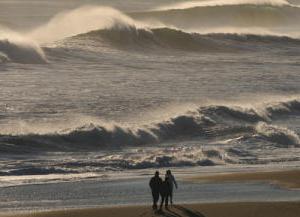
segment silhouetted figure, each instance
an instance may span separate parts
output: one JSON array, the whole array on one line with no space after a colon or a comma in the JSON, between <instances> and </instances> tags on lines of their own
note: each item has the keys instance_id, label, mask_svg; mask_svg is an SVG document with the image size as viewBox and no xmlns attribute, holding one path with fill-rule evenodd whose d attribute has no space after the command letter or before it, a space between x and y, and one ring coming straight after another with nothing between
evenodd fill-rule
<instances>
[{"instance_id":1,"label":"silhouetted figure","mask_svg":"<svg viewBox=\"0 0 300 217\"><path fill-rule=\"evenodd\" d=\"M161 185L160 191L161 199L160 210L162 210L162 207L165 201L165 207L167 210L168 206L168 202L171 192L170 182L168 177L167 176Z\"/></svg>"},{"instance_id":2,"label":"silhouetted figure","mask_svg":"<svg viewBox=\"0 0 300 217\"><path fill-rule=\"evenodd\" d=\"M170 189L170 201L172 206L173 204L173 194L174 184L177 190L178 186L174 176L172 175L171 170L167 170L166 173L166 178L168 178Z\"/></svg>"},{"instance_id":3,"label":"silhouetted figure","mask_svg":"<svg viewBox=\"0 0 300 217\"><path fill-rule=\"evenodd\" d=\"M157 170L155 173L155 176L151 178L150 182L149 183L150 188L151 188L153 200L153 205L152 207L155 211L157 208L157 203L159 199L160 189L162 184L162 180L159 176L159 172Z\"/></svg>"}]
</instances>

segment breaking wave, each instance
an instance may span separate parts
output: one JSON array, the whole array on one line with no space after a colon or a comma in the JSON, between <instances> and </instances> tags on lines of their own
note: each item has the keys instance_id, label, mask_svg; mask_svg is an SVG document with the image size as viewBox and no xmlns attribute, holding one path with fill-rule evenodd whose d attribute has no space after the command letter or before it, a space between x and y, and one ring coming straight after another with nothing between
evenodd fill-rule
<instances>
[{"instance_id":1,"label":"breaking wave","mask_svg":"<svg viewBox=\"0 0 300 217\"><path fill-rule=\"evenodd\" d=\"M138 26L143 25L123 13L113 8L108 7L94 6L84 6L73 10L60 13L52 18L48 23L43 25L28 33L28 36L41 43L47 43L63 39L69 37L99 29L108 29L117 26L123 27L130 26ZM68 26L68 28L65 27Z\"/></svg>"},{"instance_id":2,"label":"breaking wave","mask_svg":"<svg viewBox=\"0 0 300 217\"><path fill-rule=\"evenodd\" d=\"M171 48L192 51L212 51L219 52L236 51L240 49L252 50L254 46L282 45L294 47L300 44L299 36L300 32L298 21L300 17L300 8L292 5L282 0L272 1L233 1L227 2L216 1L188 3L184 6L178 6L158 10L126 13L108 7L90 6L81 7L74 10L63 12L53 17L48 23L22 35L10 32L0 35L0 63L9 61L21 63L43 63L47 62L44 51L51 50L51 45L57 41L66 41L74 39L100 41L102 45L123 48L159 48ZM49 54L60 55L55 52Z\"/></svg>"},{"instance_id":3,"label":"breaking wave","mask_svg":"<svg viewBox=\"0 0 300 217\"><path fill-rule=\"evenodd\" d=\"M290 145L300 145L300 139L298 135L293 131L286 128L267 124L263 122L259 122L256 127L256 132L257 130L258 134L262 136L268 140L277 144L281 144L284 147Z\"/></svg>"},{"instance_id":4,"label":"breaking wave","mask_svg":"<svg viewBox=\"0 0 300 217\"><path fill-rule=\"evenodd\" d=\"M39 45L34 42L30 40L13 33L0 33L0 62L7 62L11 61L12 62L33 64L37 64L46 63L47 61L46 57L42 49Z\"/></svg>"},{"instance_id":5,"label":"breaking wave","mask_svg":"<svg viewBox=\"0 0 300 217\"><path fill-rule=\"evenodd\" d=\"M73 173L77 173L76 171L68 170L62 170L64 169L49 167L51 168L37 167L29 167L27 168L23 168L6 171L0 171L0 176L11 176L30 175L39 175L58 174L64 174Z\"/></svg>"},{"instance_id":6,"label":"breaking wave","mask_svg":"<svg viewBox=\"0 0 300 217\"><path fill-rule=\"evenodd\" d=\"M105 127L105 125L88 124L71 130L47 134L39 134L33 133L29 134L3 135L0 138L0 147L1 153L19 153L39 151L69 151L119 148L131 146L135 147L162 143L170 141L193 140L199 138L217 138L228 137L249 136L258 134L270 141L283 146L294 145L299 145L299 138L297 134L287 129L266 124L274 119L279 118L284 115L300 115L300 101L296 99L288 101L268 104L262 108L215 105L205 106L165 120L137 127L125 127L121 125L116 125L112 127Z\"/></svg>"}]
</instances>

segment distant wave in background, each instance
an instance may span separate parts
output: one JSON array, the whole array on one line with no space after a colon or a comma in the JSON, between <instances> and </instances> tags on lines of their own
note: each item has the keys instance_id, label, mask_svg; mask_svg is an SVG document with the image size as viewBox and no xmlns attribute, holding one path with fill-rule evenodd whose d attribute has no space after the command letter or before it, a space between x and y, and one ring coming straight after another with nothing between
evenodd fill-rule
<instances>
[{"instance_id":1,"label":"distant wave in background","mask_svg":"<svg viewBox=\"0 0 300 217\"><path fill-rule=\"evenodd\" d=\"M223 33L227 33L225 28L232 29L232 32L239 33L241 28L261 27L265 31L271 30L278 31L289 35L292 29L287 27L298 27L297 29L299 32L299 26L297 20L299 19L300 13L299 15L300 8L286 2L285 4L279 4L271 3L274 1L262 1L258 4L259 1L233 1L237 4L225 4L231 1L201 1L191 5L188 3L182 3L190 6L186 7L178 7L149 11L128 14L134 18L146 22L146 23L161 24L171 27L173 26L185 30L204 31L212 33L216 32L220 33L223 29ZM257 32L251 32L254 34Z\"/></svg>"},{"instance_id":2,"label":"distant wave in background","mask_svg":"<svg viewBox=\"0 0 300 217\"><path fill-rule=\"evenodd\" d=\"M281 46L298 45L300 32L298 21L300 20L300 8L283 0L255 1L244 1L232 0L230 1L210 1L186 2L159 8L157 10L125 13L109 7L87 6L70 11L63 12L55 16L47 23L27 33L9 34L5 29L0 36L0 62L4 63L9 61L21 63L46 63L47 59L41 47L46 48L62 40L67 41L74 36L89 40L91 39L101 41L97 46L109 45L112 49L121 48L140 47L148 49L153 48L170 48L188 51L219 51L224 52L241 49L247 49L256 44L266 43L277 46Z\"/></svg>"},{"instance_id":3,"label":"distant wave in background","mask_svg":"<svg viewBox=\"0 0 300 217\"><path fill-rule=\"evenodd\" d=\"M283 6L287 5L291 6L291 4L286 0L210 0L206 1L187 1L173 4L166 6L161 6L156 10L164 10L179 9L183 9L195 7L211 7L216 6L235 5L260 5L279 6Z\"/></svg>"}]
</instances>

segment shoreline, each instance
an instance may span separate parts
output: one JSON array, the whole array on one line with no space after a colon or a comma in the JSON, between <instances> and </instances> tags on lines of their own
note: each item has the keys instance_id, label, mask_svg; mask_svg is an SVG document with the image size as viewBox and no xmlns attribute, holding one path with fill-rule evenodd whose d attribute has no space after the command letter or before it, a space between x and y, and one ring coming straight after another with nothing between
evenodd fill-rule
<instances>
[{"instance_id":1,"label":"shoreline","mask_svg":"<svg viewBox=\"0 0 300 217\"><path fill-rule=\"evenodd\" d=\"M78 182L62 183L38 185L29 185L4 188L1 197L5 199L8 194L7 202L0 203L0 217L12 216L31 217L43 217L47 214L45 217L55 217L50 213L58 213L57 217L70 216L63 213L85 212L78 217L84 216L87 211L97 210L102 213L105 210L126 210L130 208L135 209L151 210L149 205L151 201L150 193L147 187L148 179L142 179L100 182L93 180ZM277 204L278 209L285 209L287 204L293 204L297 203L300 208L300 197L298 185L300 172L298 169L288 170L245 172L209 173L202 174L196 173L184 179L180 178L181 185L176 193L176 201L186 207L192 206L199 210L207 207L224 205L232 207L241 205L253 209L258 209L253 207L258 205L261 209L270 209L259 206L264 203L268 208L273 204ZM289 180L283 184L291 187L293 183L294 189L277 188L269 184L276 184ZM34 191L37 196L33 201L29 193ZM135 217L134 212L130 211L129 217ZM16 201L10 205L10 201ZM110 215L102 215L106 217L110 217ZM10 193L14 191L14 196ZM179 217L186 217L182 215Z\"/></svg>"},{"instance_id":2,"label":"shoreline","mask_svg":"<svg viewBox=\"0 0 300 217\"><path fill-rule=\"evenodd\" d=\"M129 206L92 208L76 209L69 209L50 211L29 212L6 214L0 214L0 217L66 217L70 216L75 217L96 217L100 216L107 217L141 217L139 216L148 217L156 216L175 217L222 217L226 212L226 216L235 217L250 217L254 216L259 217L280 217L284 216L289 217L298 217L300 210L300 201L298 202L247 202L225 203L201 203L193 204L175 205L167 210L165 209L161 212L153 212L150 205L148 206Z\"/></svg>"},{"instance_id":3,"label":"shoreline","mask_svg":"<svg viewBox=\"0 0 300 217\"><path fill-rule=\"evenodd\" d=\"M285 188L297 190L300 190L300 170L293 170L284 171L280 170L274 171L244 172L228 173L222 174L208 175L200 176L196 176L186 179L186 180L194 182L215 183L228 183L237 182L241 183L241 182L245 183L254 182L266 182L272 184L278 185Z\"/></svg>"}]
</instances>

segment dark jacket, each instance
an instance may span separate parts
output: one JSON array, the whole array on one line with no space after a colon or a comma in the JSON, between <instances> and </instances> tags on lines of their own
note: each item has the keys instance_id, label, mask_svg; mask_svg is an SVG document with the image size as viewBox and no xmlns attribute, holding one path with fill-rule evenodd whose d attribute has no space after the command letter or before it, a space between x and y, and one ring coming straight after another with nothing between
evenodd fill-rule
<instances>
[{"instance_id":1,"label":"dark jacket","mask_svg":"<svg viewBox=\"0 0 300 217\"><path fill-rule=\"evenodd\" d=\"M162 179L160 177L156 176L155 176L153 177L152 177L149 183L149 185L152 191L160 192L159 191L162 183Z\"/></svg>"},{"instance_id":2,"label":"dark jacket","mask_svg":"<svg viewBox=\"0 0 300 217\"><path fill-rule=\"evenodd\" d=\"M160 193L162 196L166 196L171 194L171 189L170 182L167 178L161 185L160 189Z\"/></svg>"}]
</instances>

